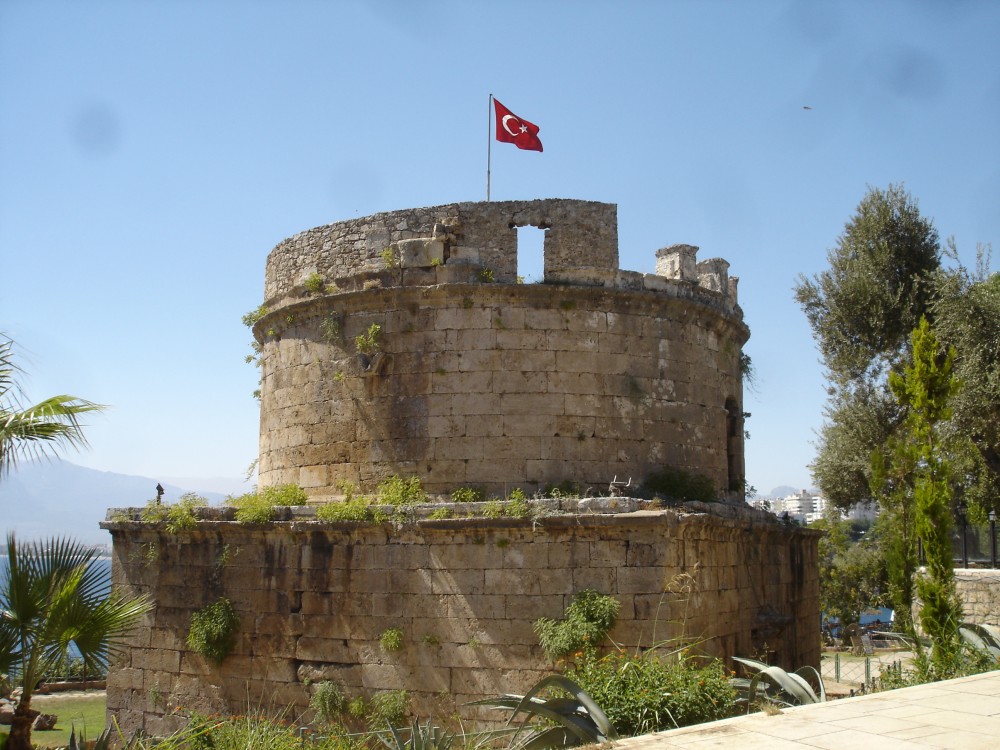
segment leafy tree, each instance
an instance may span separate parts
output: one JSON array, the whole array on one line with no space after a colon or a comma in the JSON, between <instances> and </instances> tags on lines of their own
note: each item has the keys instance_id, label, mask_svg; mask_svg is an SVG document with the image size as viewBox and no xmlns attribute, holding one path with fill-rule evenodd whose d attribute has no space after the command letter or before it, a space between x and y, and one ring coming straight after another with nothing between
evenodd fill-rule
<instances>
[{"instance_id":1,"label":"leafy tree","mask_svg":"<svg viewBox=\"0 0 1000 750\"><path fill-rule=\"evenodd\" d=\"M6 559L0 589L0 670L15 673L23 689L14 711L7 750L31 750L31 727L34 716L30 706L35 687L56 664L66 658L71 645L75 646L89 673L104 669L117 650L117 643L152 606L146 597L133 598L114 591L109 594L103 571L96 563L96 551L69 540L59 538L21 545L12 534L8 534Z\"/></svg>"},{"instance_id":2,"label":"leafy tree","mask_svg":"<svg viewBox=\"0 0 1000 750\"><path fill-rule=\"evenodd\" d=\"M921 216L916 203L901 185L891 185L885 190L870 188L838 239L837 246L828 253L829 269L809 279L801 275L795 288L796 298L804 310L833 381L840 387L850 382L876 381L901 358L911 332L927 309L932 295L930 276L940 268L941 254L938 234L932 223Z\"/></svg>"},{"instance_id":3,"label":"leafy tree","mask_svg":"<svg viewBox=\"0 0 1000 750\"><path fill-rule=\"evenodd\" d=\"M12 340L0 340L0 479L20 460L50 454L55 448L66 446L79 447L87 445L79 419L82 414L103 410L103 406L73 396L63 395L53 396L33 405L26 406L22 404L22 393L17 381L21 371L14 361Z\"/></svg>"},{"instance_id":4,"label":"leafy tree","mask_svg":"<svg viewBox=\"0 0 1000 750\"><path fill-rule=\"evenodd\" d=\"M931 307L934 317L934 329L939 338L956 349L954 373L960 384L951 402L953 414L950 424L951 432L964 442L964 449L956 459L956 473L966 480L964 492L972 514L982 516L991 508L1000 510L1000 371L1000 274L988 274L988 248L980 248L976 272L971 272L959 263L956 269L940 273L937 283L938 293Z\"/></svg>"},{"instance_id":5,"label":"leafy tree","mask_svg":"<svg viewBox=\"0 0 1000 750\"><path fill-rule=\"evenodd\" d=\"M882 605L887 589L886 563L881 544L882 540L876 529L855 540L851 522L840 518L834 513L824 518L813 523L810 527L828 532L819 542L820 593L823 612L845 624L858 622L863 609Z\"/></svg>"},{"instance_id":6,"label":"leafy tree","mask_svg":"<svg viewBox=\"0 0 1000 750\"><path fill-rule=\"evenodd\" d=\"M930 221L921 216L915 202L900 185L891 185L885 190L870 188L828 256L830 268L810 279L800 276L794 292L808 319L830 378L830 397L813 467L815 480L831 503L843 509L868 496L872 470L871 453L885 442L906 415L888 389L887 372L902 365L908 355L909 335L931 304L942 255L937 232Z\"/></svg>"}]
</instances>

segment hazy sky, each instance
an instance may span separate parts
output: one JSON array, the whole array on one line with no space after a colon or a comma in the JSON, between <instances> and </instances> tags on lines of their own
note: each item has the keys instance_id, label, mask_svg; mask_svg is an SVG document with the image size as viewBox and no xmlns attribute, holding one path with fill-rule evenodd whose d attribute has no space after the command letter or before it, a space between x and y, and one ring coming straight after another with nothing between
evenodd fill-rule
<instances>
[{"instance_id":1,"label":"hazy sky","mask_svg":"<svg viewBox=\"0 0 1000 750\"><path fill-rule=\"evenodd\" d=\"M954 235L966 264L974 264L976 244L1000 239L1000 2L707 2L542 2L299 2L231 1L64 2L0 0L0 328L21 347L30 398L69 393L112 406L89 423L90 450L66 458L91 468L154 477L239 477L258 453L257 370L243 362L251 339L239 318L262 302L265 257L280 240L314 226L388 210L485 199L489 93L540 128L544 154L492 144L492 199L566 197L618 203L622 269L653 272L657 248L680 242L701 246L699 258L725 257L737 277L758 383L748 398L747 480L765 493L780 483L808 487L816 431L823 421L824 377L807 324L791 293L796 276L817 273L867 188L902 181L944 237ZM521 260L523 275L538 276L541 251Z\"/></svg>"}]
</instances>

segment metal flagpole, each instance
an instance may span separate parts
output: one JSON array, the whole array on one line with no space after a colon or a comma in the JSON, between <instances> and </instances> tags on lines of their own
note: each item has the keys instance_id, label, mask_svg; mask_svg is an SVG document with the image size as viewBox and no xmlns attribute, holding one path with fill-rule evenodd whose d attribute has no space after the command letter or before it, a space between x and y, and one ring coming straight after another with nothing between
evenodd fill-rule
<instances>
[{"instance_id":1,"label":"metal flagpole","mask_svg":"<svg viewBox=\"0 0 1000 750\"><path fill-rule=\"evenodd\" d=\"M489 96L488 109L488 149L487 172L487 180L486 201L490 202L490 178L491 156L491 144L492 140L490 131L491 127L492 101L493 99L492 92Z\"/></svg>"}]
</instances>

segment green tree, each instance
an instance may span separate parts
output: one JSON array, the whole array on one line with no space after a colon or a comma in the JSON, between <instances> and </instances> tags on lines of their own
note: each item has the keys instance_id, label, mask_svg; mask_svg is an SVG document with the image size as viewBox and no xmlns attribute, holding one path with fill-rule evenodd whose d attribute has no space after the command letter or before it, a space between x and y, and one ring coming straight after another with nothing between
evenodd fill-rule
<instances>
[{"instance_id":1,"label":"green tree","mask_svg":"<svg viewBox=\"0 0 1000 750\"><path fill-rule=\"evenodd\" d=\"M49 454L59 447L81 447L87 445L79 418L84 414L102 410L103 406L73 396L63 395L53 396L33 405L24 406L18 381L21 371L14 361L12 340L4 339L0 341L0 479L20 460Z\"/></svg>"},{"instance_id":2,"label":"green tree","mask_svg":"<svg viewBox=\"0 0 1000 750\"><path fill-rule=\"evenodd\" d=\"M940 268L941 254L938 234L931 221L921 216L916 203L901 185L890 184L886 190L870 188L838 239L837 246L828 252L829 269L809 279L801 275L795 287L795 294L807 317L832 380L840 387L852 383L879 381L904 355L909 335L927 309L932 297L931 275Z\"/></svg>"},{"instance_id":3,"label":"green tree","mask_svg":"<svg viewBox=\"0 0 1000 750\"><path fill-rule=\"evenodd\" d=\"M959 388L953 374L955 348L942 349L926 318L922 318L912 337L913 362L905 366L903 373L890 372L889 381L894 395L909 413L903 427L890 443L891 449L888 462L892 466L898 462L911 477L915 530L923 544L926 556L926 574L917 579L916 588L922 604L920 618L922 628L932 641L931 666L936 679L954 677L959 672L962 640L959 631L961 608L955 589L951 540L953 487L946 425L951 416L950 400Z\"/></svg>"},{"instance_id":4,"label":"green tree","mask_svg":"<svg viewBox=\"0 0 1000 750\"><path fill-rule=\"evenodd\" d=\"M794 293L809 321L829 377L829 398L813 470L815 480L831 504L843 509L870 495L871 453L884 443L906 416L888 388L887 374L907 359L910 333L931 305L942 256L938 234L932 223L921 216L916 203L900 185L890 185L885 191L870 187L828 256L829 268L810 279L800 275Z\"/></svg>"},{"instance_id":5,"label":"green tree","mask_svg":"<svg viewBox=\"0 0 1000 750\"><path fill-rule=\"evenodd\" d=\"M842 624L858 623L863 609L882 605L887 591L886 562L882 551L881 540L876 526L857 539L853 524L835 514L829 514L824 518L809 525L810 527L828 532L819 542L820 593L822 610L827 616L835 618Z\"/></svg>"},{"instance_id":6,"label":"green tree","mask_svg":"<svg viewBox=\"0 0 1000 750\"><path fill-rule=\"evenodd\" d=\"M988 274L989 248L981 248L975 273L960 265L939 275L936 286L938 293L932 305L935 332L941 341L957 349L953 372L960 384L951 402L953 413L949 430L963 443L955 448L963 448L956 457L955 473L963 478L964 499L968 502L972 515L981 519L990 508L1000 511L1000 274ZM951 245L951 255L957 255Z\"/></svg>"},{"instance_id":7,"label":"green tree","mask_svg":"<svg viewBox=\"0 0 1000 750\"><path fill-rule=\"evenodd\" d=\"M31 728L33 716L30 706L35 687L54 666L67 657L71 645L78 651L88 672L96 672L105 667L118 648L117 643L151 607L149 599L128 597L118 592L108 592L106 579L93 550L73 541L59 538L21 545L12 533L7 535L7 558L4 562L0 590L0 669L16 675L23 690L15 708L7 750L31 750Z\"/></svg>"}]
</instances>

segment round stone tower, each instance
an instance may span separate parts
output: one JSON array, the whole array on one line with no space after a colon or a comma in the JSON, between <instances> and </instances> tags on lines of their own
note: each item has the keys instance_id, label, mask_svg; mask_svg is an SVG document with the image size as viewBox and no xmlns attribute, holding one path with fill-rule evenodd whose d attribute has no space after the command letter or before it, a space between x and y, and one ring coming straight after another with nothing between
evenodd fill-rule
<instances>
[{"instance_id":1,"label":"round stone tower","mask_svg":"<svg viewBox=\"0 0 1000 750\"><path fill-rule=\"evenodd\" d=\"M475 486L502 495L519 486L529 492L565 481L605 489L614 477L635 483L668 466L709 477L724 497L743 497L742 347L749 336L726 260L696 261L697 247L676 244L656 252L656 274L621 271L618 266L616 205L557 199L457 204L389 212L312 229L278 244L267 259L264 306L253 331L262 353L259 484L300 483L315 501L341 496L347 483L368 491L389 475L418 476L427 491L442 494L461 486ZM526 285L517 281L517 227L531 225L544 230L544 282Z\"/></svg>"}]
</instances>

